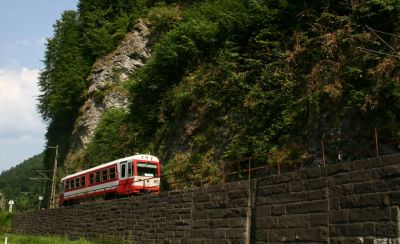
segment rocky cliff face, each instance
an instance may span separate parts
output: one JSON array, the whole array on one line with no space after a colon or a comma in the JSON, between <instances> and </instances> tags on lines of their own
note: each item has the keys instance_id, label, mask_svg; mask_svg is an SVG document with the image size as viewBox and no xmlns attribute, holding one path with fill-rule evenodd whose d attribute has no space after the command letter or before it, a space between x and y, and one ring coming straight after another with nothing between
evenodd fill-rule
<instances>
[{"instance_id":1,"label":"rocky cliff face","mask_svg":"<svg viewBox=\"0 0 400 244\"><path fill-rule=\"evenodd\" d=\"M128 79L130 75L134 73L136 69L144 65L145 61L149 58L150 52L147 47L148 42L149 30L147 23L141 19L134 27L132 32L128 33L115 50L111 53L96 61L88 78L90 84L86 101L80 110L81 114L76 121L72 135L72 145L66 161L66 166L71 161L75 154L81 149L86 147L93 137L97 126L103 113L110 108L121 108L128 109L129 102L126 90L122 87L122 83Z\"/></svg>"}]
</instances>

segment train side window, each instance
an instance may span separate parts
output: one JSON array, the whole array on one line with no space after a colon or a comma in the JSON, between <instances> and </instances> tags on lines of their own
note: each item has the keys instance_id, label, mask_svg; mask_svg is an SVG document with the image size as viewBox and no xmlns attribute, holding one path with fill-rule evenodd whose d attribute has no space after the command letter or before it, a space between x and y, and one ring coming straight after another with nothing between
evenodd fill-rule
<instances>
[{"instance_id":1,"label":"train side window","mask_svg":"<svg viewBox=\"0 0 400 244\"><path fill-rule=\"evenodd\" d=\"M75 181L75 188L79 188L80 184L80 178L76 178Z\"/></svg>"},{"instance_id":2,"label":"train side window","mask_svg":"<svg viewBox=\"0 0 400 244\"><path fill-rule=\"evenodd\" d=\"M60 193L61 193L65 191L64 186L65 186L65 182L63 180L60 184Z\"/></svg>"},{"instance_id":3,"label":"train side window","mask_svg":"<svg viewBox=\"0 0 400 244\"><path fill-rule=\"evenodd\" d=\"M126 176L126 162L122 163L121 164L121 178L125 178Z\"/></svg>"},{"instance_id":4,"label":"train side window","mask_svg":"<svg viewBox=\"0 0 400 244\"><path fill-rule=\"evenodd\" d=\"M111 168L110 168L109 172L110 176L111 181L113 179L115 179L116 173L115 167Z\"/></svg>"},{"instance_id":5,"label":"train side window","mask_svg":"<svg viewBox=\"0 0 400 244\"><path fill-rule=\"evenodd\" d=\"M107 181L108 179L108 169L106 169L102 171L102 179L103 181Z\"/></svg>"},{"instance_id":6,"label":"train side window","mask_svg":"<svg viewBox=\"0 0 400 244\"><path fill-rule=\"evenodd\" d=\"M96 173L95 171L95 175L96 183L101 182L101 171L97 171Z\"/></svg>"},{"instance_id":7,"label":"train side window","mask_svg":"<svg viewBox=\"0 0 400 244\"><path fill-rule=\"evenodd\" d=\"M90 174L89 178L90 184L91 185L95 184L94 183L94 174Z\"/></svg>"},{"instance_id":8,"label":"train side window","mask_svg":"<svg viewBox=\"0 0 400 244\"><path fill-rule=\"evenodd\" d=\"M69 180L66 180L65 185L65 189L68 190L69 190Z\"/></svg>"},{"instance_id":9,"label":"train side window","mask_svg":"<svg viewBox=\"0 0 400 244\"><path fill-rule=\"evenodd\" d=\"M129 162L128 165L128 177L133 176L133 171L132 162Z\"/></svg>"},{"instance_id":10,"label":"train side window","mask_svg":"<svg viewBox=\"0 0 400 244\"><path fill-rule=\"evenodd\" d=\"M81 187L84 187L85 185L85 176L82 176L80 181Z\"/></svg>"},{"instance_id":11,"label":"train side window","mask_svg":"<svg viewBox=\"0 0 400 244\"><path fill-rule=\"evenodd\" d=\"M69 186L70 184L70 189L74 189L74 179L72 179L71 178L70 182Z\"/></svg>"}]
</instances>

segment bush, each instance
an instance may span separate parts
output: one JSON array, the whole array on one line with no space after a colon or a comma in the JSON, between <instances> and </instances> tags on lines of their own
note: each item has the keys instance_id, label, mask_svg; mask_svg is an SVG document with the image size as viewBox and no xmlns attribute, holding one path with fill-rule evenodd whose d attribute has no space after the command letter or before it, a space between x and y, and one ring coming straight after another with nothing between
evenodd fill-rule
<instances>
[{"instance_id":1,"label":"bush","mask_svg":"<svg viewBox=\"0 0 400 244\"><path fill-rule=\"evenodd\" d=\"M84 161L85 163L84 168L88 168L95 165L106 162L132 154L131 148L127 146L131 139L126 119L127 119L127 113L122 109L113 108L106 111L103 115L98 125L93 139L88 146L84 154Z\"/></svg>"},{"instance_id":2,"label":"bush","mask_svg":"<svg viewBox=\"0 0 400 244\"><path fill-rule=\"evenodd\" d=\"M9 232L11 229L12 225L12 221L14 214L6 211L1 211L0 214L0 232Z\"/></svg>"}]
</instances>

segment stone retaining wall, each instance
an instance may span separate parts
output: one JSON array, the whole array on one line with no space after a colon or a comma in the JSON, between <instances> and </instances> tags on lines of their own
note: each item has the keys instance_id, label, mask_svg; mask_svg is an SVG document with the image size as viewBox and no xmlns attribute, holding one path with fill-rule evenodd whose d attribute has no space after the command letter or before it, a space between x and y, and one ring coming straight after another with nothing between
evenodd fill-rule
<instances>
[{"instance_id":1,"label":"stone retaining wall","mask_svg":"<svg viewBox=\"0 0 400 244\"><path fill-rule=\"evenodd\" d=\"M244 181L180 191L163 192L159 195L149 195L99 203L94 203L78 206L22 213L15 215L13 223L13 231L17 233L67 235L72 238L83 237L91 238L113 236L123 239L132 240L137 243L286 243L400 243L399 207L400 201L400 154L310 169L249 181Z\"/></svg>"}]
</instances>

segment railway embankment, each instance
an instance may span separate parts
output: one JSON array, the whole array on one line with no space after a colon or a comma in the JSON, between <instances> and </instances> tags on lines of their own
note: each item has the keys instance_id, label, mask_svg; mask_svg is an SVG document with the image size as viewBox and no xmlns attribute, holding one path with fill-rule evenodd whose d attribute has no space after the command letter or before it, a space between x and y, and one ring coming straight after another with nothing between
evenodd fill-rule
<instances>
[{"instance_id":1,"label":"railway embankment","mask_svg":"<svg viewBox=\"0 0 400 244\"><path fill-rule=\"evenodd\" d=\"M321 243L396 243L400 241L400 154L331 165L303 170L249 181L242 181L178 191L163 192L158 195L149 195L62 208L20 213L15 215L12 230L16 233L60 235L61 236L94 238L104 236L115 236L138 243L278 243L288 242Z\"/></svg>"}]
</instances>

